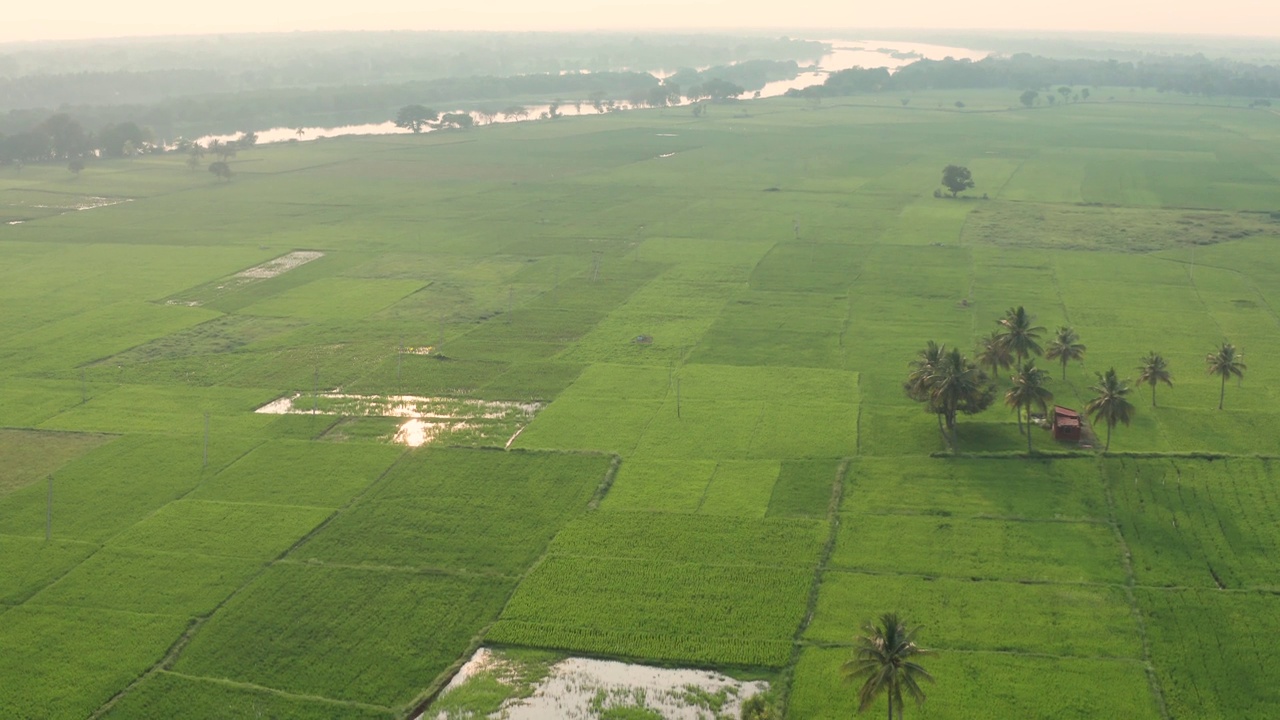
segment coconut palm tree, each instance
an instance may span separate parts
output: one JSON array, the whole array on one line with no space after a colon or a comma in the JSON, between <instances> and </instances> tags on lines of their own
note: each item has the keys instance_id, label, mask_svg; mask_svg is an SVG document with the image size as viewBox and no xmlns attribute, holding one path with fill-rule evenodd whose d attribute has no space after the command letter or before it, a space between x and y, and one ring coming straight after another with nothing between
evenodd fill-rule
<instances>
[{"instance_id":1,"label":"coconut palm tree","mask_svg":"<svg viewBox=\"0 0 1280 720\"><path fill-rule=\"evenodd\" d=\"M888 720L893 720L895 706L898 710L897 718L902 719L903 690L919 704L925 702L925 694L920 686L920 681L934 682L934 678L913 659L931 653L917 646L914 637L919 628L907 629L895 613L885 613L880 619L880 626L869 622L863 626L863 633L855 638L856 648L853 657L843 664L842 671L847 681L862 679L863 683L859 691L858 712L866 712L882 694L888 699Z\"/></svg>"},{"instance_id":2,"label":"coconut palm tree","mask_svg":"<svg viewBox=\"0 0 1280 720\"><path fill-rule=\"evenodd\" d=\"M1098 374L1098 383L1090 388L1097 396L1088 402L1085 409L1095 423L1102 420L1107 426L1107 437L1104 453L1109 451L1112 431L1116 424L1121 423L1129 426L1136 408L1124 397L1132 391L1125 382L1119 379L1114 368L1110 368L1105 374Z\"/></svg>"},{"instance_id":3,"label":"coconut palm tree","mask_svg":"<svg viewBox=\"0 0 1280 720\"><path fill-rule=\"evenodd\" d=\"M932 388L932 379L946 352L945 344L939 344L931 340L927 344L925 348L919 351L916 358L909 363L911 368L904 386L904 390L910 399L920 402L929 403L925 409L937 415L940 434L944 434L942 414L931 402Z\"/></svg>"},{"instance_id":4,"label":"coconut palm tree","mask_svg":"<svg viewBox=\"0 0 1280 720\"><path fill-rule=\"evenodd\" d=\"M1035 367L1033 361L1028 361L1012 378L1013 386L1005 393L1005 403L1014 409L1020 418L1024 407L1027 414L1027 426L1026 430L1028 451L1029 456L1032 452L1030 415L1032 407L1038 407L1043 411L1047 409L1047 404L1053 400L1053 393L1045 386L1049 378L1047 371Z\"/></svg>"},{"instance_id":5,"label":"coconut palm tree","mask_svg":"<svg viewBox=\"0 0 1280 720\"><path fill-rule=\"evenodd\" d=\"M1062 326L1057 329L1054 340L1049 343L1044 356L1049 360L1058 359L1062 366L1062 379L1065 380L1065 373L1068 362L1072 360L1082 361L1087 347L1080 343L1078 335L1072 327Z\"/></svg>"},{"instance_id":6,"label":"coconut palm tree","mask_svg":"<svg viewBox=\"0 0 1280 720\"><path fill-rule=\"evenodd\" d=\"M1138 367L1139 374L1136 382L1150 384L1152 392L1152 408L1156 407L1156 387L1158 383L1163 382L1171 388L1173 384L1166 360L1158 353L1151 351L1148 355L1142 358Z\"/></svg>"},{"instance_id":7,"label":"coconut palm tree","mask_svg":"<svg viewBox=\"0 0 1280 720\"><path fill-rule=\"evenodd\" d=\"M991 334L979 341L975 357L976 362L993 377L1013 366L1014 359L1009 348L1003 341L1003 337L999 331L993 331Z\"/></svg>"},{"instance_id":8,"label":"coconut palm tree","mask_svg":"<svg viewBox=\"0 0 1280 720\"><path fill-rule=\"evenodd\" d=\"M1003 342L1016 359L1019 364L1032 355L1042 355L1043 351L1039 343L1039 339L1045 328L1033 325L1034 317L1025 311L1023 306L1008 309L1005 316L998 321Z\"/></svg>"},{"instance_id":9,"label":"coconut palm tree","mask_svg":"<svg viewBox=\"0 0 1280 720\"><path fill-rule=\"evenodd\" d=\"M1206 356L1207 373L1211 375L1217 375L1221 377L1220 399L1218 409L1223 409L1223 403L1225 396L1225 384L1228 378L1232 376L1242 379L1244 370L1248 368L1243 362L1243 354L1232 344L1224 342L1218 351L1211 353Z\"/></svg>"},{"instance_id":10,"label":"coconut palm tree","mask_svg":"<svg viewBox=\"0 0 1280 720\"><path fill-rule=\"evenodd\" d=\"M952 349L941 357L928 381L929 399L934 411L942 414L946 429L949 433L952 450L957 449L958 439L956 428L957 413L973 414L986 410L994 400L995 391L988 376L970 360L962 355L958 349Z\"/></svg>"}]
</instances>

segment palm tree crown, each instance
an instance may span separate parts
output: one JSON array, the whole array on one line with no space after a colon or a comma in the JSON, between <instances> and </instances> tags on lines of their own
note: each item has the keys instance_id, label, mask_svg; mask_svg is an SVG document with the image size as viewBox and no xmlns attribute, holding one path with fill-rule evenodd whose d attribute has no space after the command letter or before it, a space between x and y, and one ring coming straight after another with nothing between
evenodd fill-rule
<instances>
[{"instance_id":1,"label":"palm tree crown","mask_svg":"<svg viewBox=\"0 0 1280 720\"><path fill-rule=\"evenodd\" d=\"M1065 381L1065 369L1070 360L1082 361L1087 347L1080 343L1078 334L1071 327L1063 326L1057 329L1054 340L1050 342L1044 356L1049 360L1058 359L1062 366L1062 376Z\"/></svg>"},{"instance_id":2,"label":"palm tree crown","mask_svg":"<svg viewBox=\"0 0 1280 720\"><path fill-rule=\"evenodd\" d=\"M1001 371L1011 368L1014 360L1011 351L1004 341L1002 334L998 331L993 331L991 334L979 341L975 359L979 366L983 368L994 377Z\"/></svg>"},{"instance_id":3,"label":"palm tree crown","mask_svg":"<svg viewBox=\"0 0 1280 720\"><path fill-rule=\"evenodd\" d=\"M1131 390L1125 382L1119 379L1114 368L1109 368L1105 375L1098 374L1098 383L1090 388L1097 396L1086 405L1086 412L1091 415L1095 423L1100 420L1106 423L1108 432L1104 452L1109 451L1112 431L1117 423L1129 425L1136 409L1125 397Z\"/></svg>"},{"instance_id":4,"label":"palm tree crown","mask_svg":"<svg viewBox=\"0 0 1280 720\"><path fill-rule=\"evenodd\" d=\"M1211 375L1217 375L1221 377L1220 399L1218 409L1222 410L1225 394L1225 384L1227 379L1232 376L1242 379L1244 370L1248 368L1243 362L1243 354L1233 344L1224 342L1218 350L1206 356L1207 373Z\"/></svg>"},{"instance_id":5,"label":"palm tree crown","mask_svg":"<svg viewBox=\"0 0 1280 720\"><path fill-rule=\"evenodd\" d=\"M1149 384L1152 390L1152 407L1156 407L1156 387L1158 383L1162 382L1171 387L1173 385L1171 375L1168 369L1167 361L1158 353L1152 351L1140 360L1139 371L1137 382Z\"/></svg>"},{"instance_id":6,"label":"palm tree crown","mask_svg":"<svg viewBox=\"0 0 1280 720\"><path fill-rule=\"evenodd\" d=\"M973 414L986 409L994 399L994 390L987 375L969 359L963 356L958 349L954 348L942 355L928 381L931 407L943 416L953 449L957 443L956 419L958 413Z\"/></svg>"},{"instance_id":7,"label":"palm tree crown","mask_svg":"<svg viewBox=\"0 0 1280 720\"><path fill-rule=\"evenodd\" d=\"M1035 367L1033 361L1027 361L1012 378L1013 386L1005 393L1005 403L1014 409L1020 415L1025 408L1027 415L1027 433L1028 454L1032 453L1030 414L1032 407L1038 407L1043 411L1047 409L1047 404L1053 400L1053 394L1046 386L1049 374L1045 371Z\"/></svg>"},{"instance_id":8,"label":"palm tree crown","mask_svg":"<svg viewBox=\"0 0 1280 720\"><path fill-rule=\"evenodd\" d=\"M901 719L904 689L919 705L925 701L925 694L920 686L919 681L935 682L933 677L913 659L930 653L916 645L914 638L918 628L908 629L893 612L881 616L879 625L868 622L863 626L863 634L857 636L854 656L841 667L847 680L865 679L859 691L859 713L870 708L882 693L888 698L889 719L893 719L895 705Z\"/></svg>"},{"instance_id":9,"label":"palm tree crown","mask_svg":"<svg viewBox=\"0 0 1280 720\"><path fill-rule=\"evenodd\" d=\"M1039 338L1045 328L1033 325L1035 318L1025 311L1023 305L1007 310L1005 317L999 320L1000 330L1003 342L1020 363L1025 359L1033 355L1042 355L1043 351L1039 343Z\"/></svg>"}]
</instances>

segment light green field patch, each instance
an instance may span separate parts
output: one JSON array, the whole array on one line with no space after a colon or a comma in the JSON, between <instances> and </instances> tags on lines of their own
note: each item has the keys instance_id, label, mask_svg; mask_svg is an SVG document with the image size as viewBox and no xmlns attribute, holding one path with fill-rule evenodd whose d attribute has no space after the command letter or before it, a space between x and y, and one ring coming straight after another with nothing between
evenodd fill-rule
<instances>
[{"instance_id":1,"label":"light green field patch","mask_svg":"<svg viewBox=\"0 0 1280 720\"><path fill-rule=\"evenodd\" d=\"M184 553L162 553L133 549L104 548L28 602L33 605L89 607L138 613L174 615L187 617L208 614L232 592L246 582L262 566L249 560Z\"/></svg>"},{"instance_id":2,"label":"light green field patch","mask_svg":"<svg viewBox=\"0 0 1280 720\"><path fill-rule=\"evenodd\" d=\"M1082 657L1141 658L1142 642L1125 592L1119 587L1064 584L1029 584L850 573L834 571L823 574L817 609L805 637L811 642L851 644L854 633L866 622L876 620L887 606L912 622L924 623L919 636L927 639L928 647L949 650L977 650ZM1024 622L1008 623L1014 615L1022 618Z\"/></svg>"},{"instance_id":3,"label":"light green field patch","mask_svg":"<svg viewBox=\"0 0 1280 720\"><path fill-rule=\"evenodd\" d=\"M714 460L695 460L665 461L644 457L624 461L603 503L604 509L682 512L696 512L707 492L708 484L718 465Z\"/></svg>"},{"instance_id":4,"label":"light green field patch","mask_svg":"<svg viewBox=\"0 0 1280 720\"><path fill-rule=\"evenodd\" d=\"M751 462L743 461L726 461L718 463L697 511L706 514L761 518L765 516L782 464L776 461Z\"/></svg>"},{"instance_id":5,"label":"light green field patch","mask_svg":"<svg viewBox=\"0 0 1280 720\"><path fill-rule=\"evenodd\" d=\"M128 385L110 389L95 395L86 403L65 411L42 424L43 428L107 432L147 432L203 435L205 413L211 416L210 431L215 439L230 434L249 434L258 432L274 419L269 416L254 414L253 410L275 398L272 391L145 385Z\"/></svg>"},{"instance_id":6,"label":"light green field patch","mask_svg":"<svg viewBox=\"0 0 1280 720\"><path fill-rule=\"evenodd\" d=\"M1065 582L1123 582L1119 545L1110 527L1103 523L972 520L931 516L885 516L844 514L831 563L833 568L992 580Z\"/></svg>"},{"instance_id":7,"label":"light green field patch","mask_svg":"<svg viewBox=\"0 0 1280 720\"><path fill-rule=\"evenodd\" d=\"M286 550L332 513L329 509L238 504L196 500L181 500L167 505L112 540L111 546L173 552L189 552L217 556L269 560Z\"/></svg>"},{"instance_id":8,"label":"light green field patch","mask_svg":"<svg viewBox=\"0 0 1280 720\"><path fill-rule=\"evenodd\" d=\"M941 517L1031 518L1061 520L1103 519L1107 516L1106 504L1098 479L1098 466L1087 459L1056 461L896 458L892 459L862 458L854 462L847 479L842 508L845 512L880 513L916 513Z\"/></svg>"},{"instance_id":9,"label":"light green field patch","mask_svg":"<svg viewBox=\"0 0 1280 720\"><path fill-rule=\"evenodd\" d=\"M924 688L928 699L919 710L908 700L908 713L917 718L960 720L978 720L992 717L1025 718L1029 720L1087 719L1108 716L1150 720L1162 718L1141 663L1131 660L1062 658L984 652L976 653L942 651L921 663L939 682ZM792 716L815 720L841 720L854 716L858 705L856 687L844 681L840 666L852 656L848 649L807 647L799 660L791 692L789 710ZM886 705L882 699L869 712L874 716L882 714ZM921 645L929 645L928 632L920 636Z\"/></svg>"},{"instance_id":10,"label":"light green field patch","mask_svg":"<svg viewBox=\"0 0 1280 720\"><path fill-rule=\"evenodd\" d=\"M889 226L881 237L880 242L888 244L917 245L955 245L961 242L963 228L970 213L985 203L964 197L958 198L926 198L904 207L896 222Z\"/></svg>"},{"instance_id":11,"label":"light green field patch","mask_svg":"<svg viewBox=\"0 0 1280 720\"><path fill-rule=\"evenodd\" d=\"M993 195L1001 200L1055 203L1079 203L1083 201L1081 190L1085 175L1086 161L1067 153L1043 151L1024 161L1000 191L998 195Z\"/></svg>"},{"instance_id":12,"label":"light green field patch","mask_svg":"<svg viewBox=\"0 0 1280 720\"><path fill-rule=\"evenodd\" d=\"M188 623L185 618L77 608L19 607L5 612L0 618L0 645L6 649L0 656L0 675L6 678L5 689L0 695L0 716L15 718L81 718L89 716L122 688L160 660Z\"/></svg>"},{"instance_id":13,"label":"light green field patch","mask_svg":"<svg viewBox=\"0 0 1280 720\"><path fill-rule=\"evenodd\" d=\"M423 283L415 280L376 280L349 278L321 278L300 287L292 289L244 308L244 314L319 319L365 317L391 305L423 287Z\"/></svg>"}]
</instances>

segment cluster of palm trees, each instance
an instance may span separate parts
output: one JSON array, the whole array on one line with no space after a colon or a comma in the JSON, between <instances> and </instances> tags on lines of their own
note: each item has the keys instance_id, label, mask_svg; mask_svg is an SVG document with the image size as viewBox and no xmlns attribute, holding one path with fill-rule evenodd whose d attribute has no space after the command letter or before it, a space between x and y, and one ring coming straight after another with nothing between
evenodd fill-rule
<instances>
[{"instance_id":1,"label":"cluster of palm trees","mask_svg":"<svg viewBox=\"0 0 1280 720\"><path fill-rule=\"evenodd\" d=\"M1033 316L1021 306L1010 308L998 322L998 328L979 342L973 361L957 350L930 340L911 363L904 389L909 398L925 404L926 410L937 415L940 432L953 451L957 448L956 418L960 414L973 414L988 409L997 395L993 378L1011 370L1010 385L1004 393L1004 403L1015 411L1020 431L1026 434L1028 454L1032 453L1031 413L1036 407L1044 414L1054 397L1048 386L1051 374L1035 365L1036 355L1060 363L1064 381L1068 363L1083 360L1087 349L1074 329L1068 326L1059 327L1045 347L1040 343L1046 329L1035 324ZM1132 388L1111 368L1097 375L1097 382L1089 388L1095 395L1084 408L1095 424L1106 424L1107 436L1104 452L1109 450L1112 432L1117 424L1130 424L1136 410L1127 397ZM1243 356L1234 345L1224 342L1218 350L1206 356L1207 373L1221 377L1219 410L1225 397L1225 383L1230 377L1243 378ZM1172 386L1172 378L1165 358L1153 351L1139 361L1137 382L1152 387L1152 407L1156 407L1156 386L1161 383Z\"/></svg>"}]
</instances>

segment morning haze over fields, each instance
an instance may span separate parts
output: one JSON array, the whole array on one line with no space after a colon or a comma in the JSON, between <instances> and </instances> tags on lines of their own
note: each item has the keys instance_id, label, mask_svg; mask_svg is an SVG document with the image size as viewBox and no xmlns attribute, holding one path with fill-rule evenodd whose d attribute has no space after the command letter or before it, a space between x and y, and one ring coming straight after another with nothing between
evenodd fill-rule
<instances>
[{"instance_id":1,"label":"morning haze over fields","mask_svg":"<svg viewBox=\"0 0 1280 720\"><path fill-rule=\"evenodd\" d=\"M1280 83L1280 9L1244 0L1150 9L1135 2L879 4L493 2L468 8L393 1L344 8L234 2L207 9L140 2L11 8L0 33L0 719L63 720L215 719L820 720L857 717L1188 720L1280 717L1280 560Z\"/></svg>"}]
</instances>

